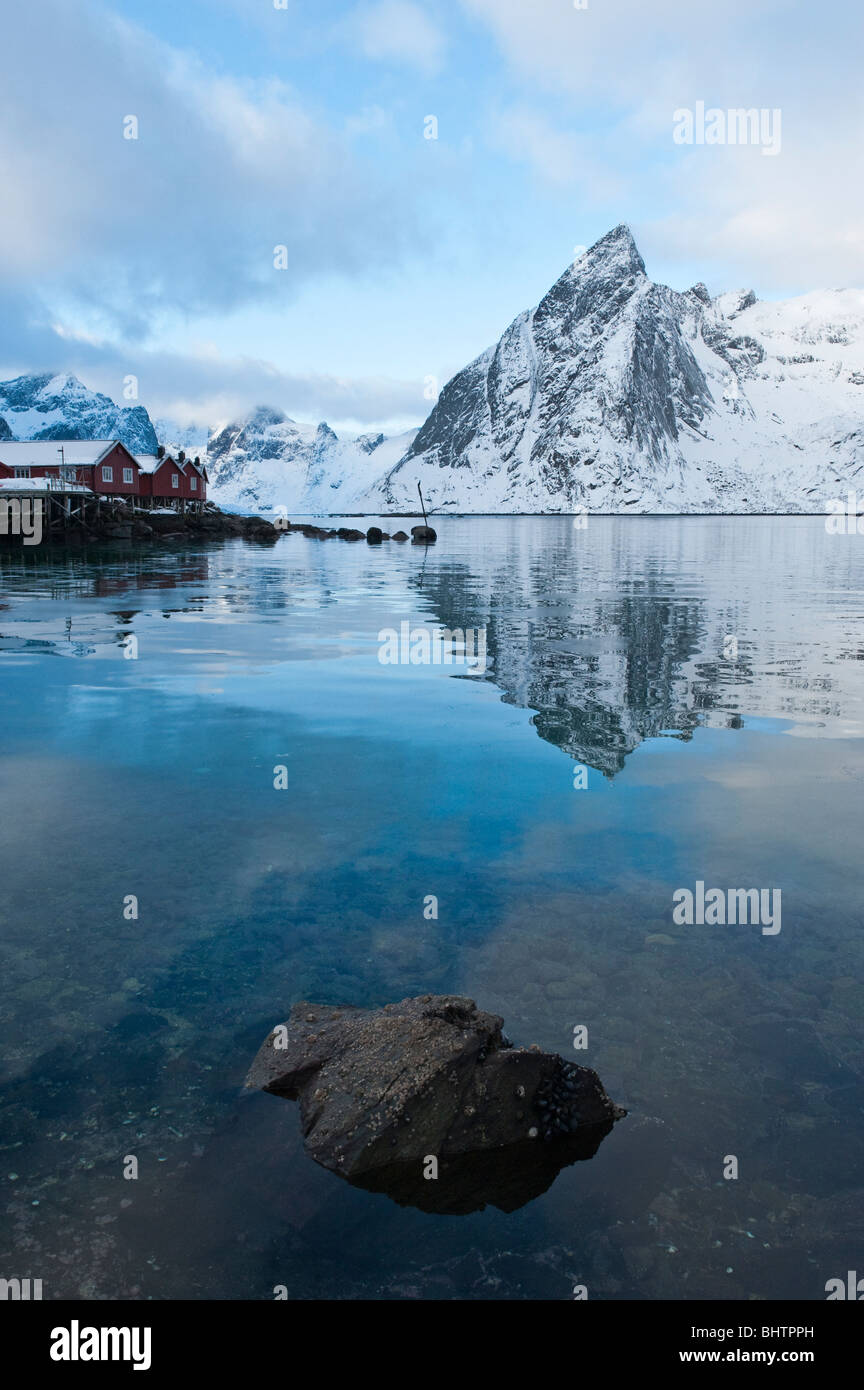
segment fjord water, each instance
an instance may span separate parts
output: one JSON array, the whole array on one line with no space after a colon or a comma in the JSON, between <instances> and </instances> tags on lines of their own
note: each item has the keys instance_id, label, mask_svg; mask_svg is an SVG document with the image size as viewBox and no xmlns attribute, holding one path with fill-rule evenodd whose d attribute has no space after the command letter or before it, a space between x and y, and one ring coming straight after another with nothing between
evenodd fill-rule
<instances>
[{"instance_id":1,"label":"fjord water","mask_svg":"<svg viewBox=\"0 0 864 1390\"><path fill-rule=\"evenodd\" d=\"M2 1276L42 1278L45 1298L273 1298L278 1285L292 1298L571 1298L578 1283L595 1299L824 1298L825 1282L860 1266L864 1217L864 953L860 819L864 777L864 537L828 536L820 518L591 519L586 529L554 518L441 519L435 548L282 538L276 543L0 554L2 1075ZM629 1110L592 1159L564 1170L547 1193L516 1212L434 1217L351 1187L303 1155L295 1105L240 1089L258 1045L296 1000L374 1006L421 992L462 992L504 1018L506 1034L595 1067L612 1098ZM403 623L487 629L487 670L379 662L379 632ZM671 895L702 880L706 886L781 889L783 927L676 925ZM588 1050L573 1052L575 1026L588 1027ZM438 920L423 916L428 894L438 897Z\"/></svg>"}]
</instances>

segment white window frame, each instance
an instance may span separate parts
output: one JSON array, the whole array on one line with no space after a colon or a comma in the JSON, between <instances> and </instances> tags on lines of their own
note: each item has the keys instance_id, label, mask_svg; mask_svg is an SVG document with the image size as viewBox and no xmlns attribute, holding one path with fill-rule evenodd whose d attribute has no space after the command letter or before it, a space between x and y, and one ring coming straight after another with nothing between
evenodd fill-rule
<instances>
[{"instance_id":1,"label":"white window frame","mask_svg":"<svg viewBox=\"0 0 864 1390\"><path fill-rule=\"evenodd\" d=\"M22 466L20 467L15 467L14 472L14 478L28 479L31 478L31 470L30 466Z\"/></svg>"},{"instance_id":2,"label":"white window frame","mask_svg":"<svg viewBox=\"0 0 864 1390\"><path fill-rule=\"evenodd\" d=\"M190 479L190 487L192 491L197 491L197 487L198 481L197 476L193 475Z\"/></svg>"},{"instance_id":3,"label":"white window frame","mask_svg":"<svg viewBox=\"0 0 864 1390\"><path fill-rule=\"evenodd\" d=\"M134 483L134 472L133 468L124 466L123 471L123 480L124 484L130 484Z\"/></svg>"},{"instance_id":4,"label":"white window frame","mask_svg":"<svg viewBox=\"0 0 864 1390\"><path fill-rule=\"evenodd\" d=\"M179 474L173 472L172 477L172 487L178 490L179 486Z\"/></svg>"},{"instance_id":5,"label":"white window frame","mask_svg":"<svg viewBox=\"0 0 864 1390\"><path fill-rule=\"evenodd\" d=\"M102 482L113 482L113 466L109 465L102 465Z\"/></svg>"}]
</instances>

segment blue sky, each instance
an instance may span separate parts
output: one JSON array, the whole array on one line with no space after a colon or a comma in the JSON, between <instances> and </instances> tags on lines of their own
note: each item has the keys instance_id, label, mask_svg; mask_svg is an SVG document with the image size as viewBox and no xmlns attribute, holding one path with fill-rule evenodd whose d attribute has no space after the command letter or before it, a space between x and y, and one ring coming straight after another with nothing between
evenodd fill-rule
<instances>
[{"instance_id":1,"label":"blue sky","mask_svg":"<svg viewBox=\"0 0 864 1390\"><path fill-rule=\"evenodd\" d=\"M0 371L70 370L118 400L131 373L150 412L215 425L260 402L344 429L401 428L423 420L427 378L445 381L545 292L574 254L620 221L631 224L651 276L681 289L701 279L714 291L746 284L767 298L863 282L861 7L830 0L817 6L790 0L727 0L721 8L678 0L489 0L304 0L111 0L46 1L12 12L4 23L8 59L0 95L0 177L7 196L0 232ZM752 146L679 146L672 138L674 110L711 106L780 109L783 147L775 158ZM124 117L138 120L138 139L123 139ZM277 245L287 247L286 270L272 264ZM423 138L429 115L437 119L437 139Z\"/></svg>"}]
</instances>

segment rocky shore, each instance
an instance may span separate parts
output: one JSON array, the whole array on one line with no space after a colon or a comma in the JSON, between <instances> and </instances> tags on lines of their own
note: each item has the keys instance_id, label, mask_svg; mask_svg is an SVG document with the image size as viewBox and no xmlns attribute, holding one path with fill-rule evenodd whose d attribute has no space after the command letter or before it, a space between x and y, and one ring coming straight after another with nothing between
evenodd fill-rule
<instances>
[{"instance_id":1,"label":"rocky shore","mask_svg":"<svg viewBox=\"0 0 864 1390\"><path fill-rule=\"evenodd\" d=\"M17 547L25 537L37 536L24 543L75 546L106 541L166 542L214 540L236 537L272 545L283 535L300 534L308 538L322 540L365 541L373 547L389 541L427 546L437 540L437 532L426 524L412 526L410 537L403 529L389 534L376 525L364 530L352 527L324 527L309 521L294 522L280 515L272 521L262 517L223 512L214 503L207 503L202 510L189 511L157 510L135 507L126 502L88 499L78 508L67 513L62 502L49 496L40 519L26 530L9 522L0 526L0 541Z\"/></svg>"},{"instance_id":2,"label":"rocky shore","mask_svg":"<svg viewBox=\"0 0 864 1390\"><path fill-rule=\"evenodd\" d=\"M375 525L365 530L347 527L327 528L308 522L293 522L279 516L274 523L262 517L225 513L209 503L202 512L180 512L132 510L124 503L103 503L85 508L84 523L62 529L51 525L43 538L49 543L72 544L118 541L170 542L237 537L263 543L275 543L281 535L296 533L315 539L365 540L371 546L390 540L427 545L437 540L436 532L428 526L413 526L410 535L401 530L391 535Z\"/></svg>"},{"instance_id":3,"label":"rocky shore","mask_svg":"<svg viewBox=\"0 0 864 1390\"><path fill-rule=\"evenodd\" d=\"M136 511L130 514L129 508L121 504L100 507L95 517L87 516L87 530L77 533L86 541L108 540L169 541L216 539L235 537L273 544L281 533L268 521L260 517L229 514L210 507L201 512L180 513ZM60 533L66 539L72 539L77 532Z\"/></svg>"},{"instance_id":4,"label":"rocky shore","mask_svg":"<svg viewBox=\"0 0 864 1390\"><path fill-rule=\"evenodd\" d=\"M410 540L415 544L429 544L437 541L437 532L427 525L412 527L410 537L403 529L391 534L376 526L372 526L365 531L355 528L344 527L336 528L323 528L307 522L293 523L284 518L278 518L276 525L278 530L285 533L298 532L309 538L318 539L340 539L350 541L366 540L369 544L376 545L388 540L404 543Z\"/></svg>"}]
</instances>

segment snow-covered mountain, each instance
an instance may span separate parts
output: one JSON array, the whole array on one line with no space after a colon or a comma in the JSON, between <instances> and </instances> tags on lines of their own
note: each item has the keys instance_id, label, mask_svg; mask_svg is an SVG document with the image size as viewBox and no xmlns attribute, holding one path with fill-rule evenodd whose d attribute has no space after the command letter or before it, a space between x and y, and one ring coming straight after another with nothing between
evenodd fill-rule
<instances>
[{"instance_id":1,"label":"snow-covered mountain","mask_svg":"<svg viewBox=\"0 0 864 1390\"><path fill-rule=\"evenodd\" d=\"M297 423L278 410L260 406L244 419L227 426L210 438L206 461L210 478L210 496L220 503L250 507L285 507L290 511L338 513L350 507L389 471L412 444L416 431L388 438L381 434L364 434L352 440L340 439L326 423L315 425Z\"/></svg>"},{"instance_id":2,"label":"snow-covered mountain","mask_svg":"<svg viewBox=\"0 0 864 1390\"><path fill-rule=\"evenodd\" d=\"M119 439L134 453L155 453L158 440L147 411L142 406L118 407L109 397L89 389L74 374L27 374L0 384L0 438L23 440L51 439Z\"/></svg>"},{"instance_id":3,"label":"snow-covered mountain","mask_svg":"<svg viewBox=\"0 0 864 1390\"><path fill-rule=\"evenodd\" d=\"M864 478L864 290L826 290L783 302L758 303L752 292L736 291L711 298L701 283L682 294L651 281L628 227L613 229L567 269L535 309L520 314L497 342L449 382L406 454L365 500L370 510L413 507L418 480L434 508L470 512L751 512L816 511Z\"/></svg>"},{"instance_id":4,"label":"snow-covered mountain","mask_svg":"<svg viewBox=\"0 0 864 1390\"><path fill-rule=\"evenodd\" d=\"M159 443L172 453L183 450L206 461L210 477L209 494L214 501L243 508L273 508L281 505L295 512L338 512L351 504L392 469L412 443L416 430L388 438L380 433L365 434L351 440L340 440L328 425L298 424L278 410L260 406L244 419L210 433L204 428L161 417L152 422L144 406L120 408L108 397L88 388L75 375L28 374L0 384L0 440L118 438L134 453L154 454Z\"/></svg>"},{"instance_id":5,"label":"snow-covered mountain","mask_svg":"<svg viewBox=\"0 0 864 1390\"><path fill-rule=\"evenodd\" d=\"M573 512L642 513L823 511L827 501L864 486L864 290L824 290L783 302L758 302L751 291L732 291L712 298L701 283L682 293L651 281L628 227L614 228L566 270L536 308L518 315L500 340L448 382L421 430L389 438L375 433L341 440L327 424L300 424L266 406L211 433L206 449L212 499L244 508L286 507L289 512L414 511L418 480L432 509L465 512ZM73 377L42 374L0 383L0 438L120 437L135 453L154 453L157 443L204 455L204 430L161 419L154 428L143 406L120 408Z\"/></svg>"}]
</instances>

